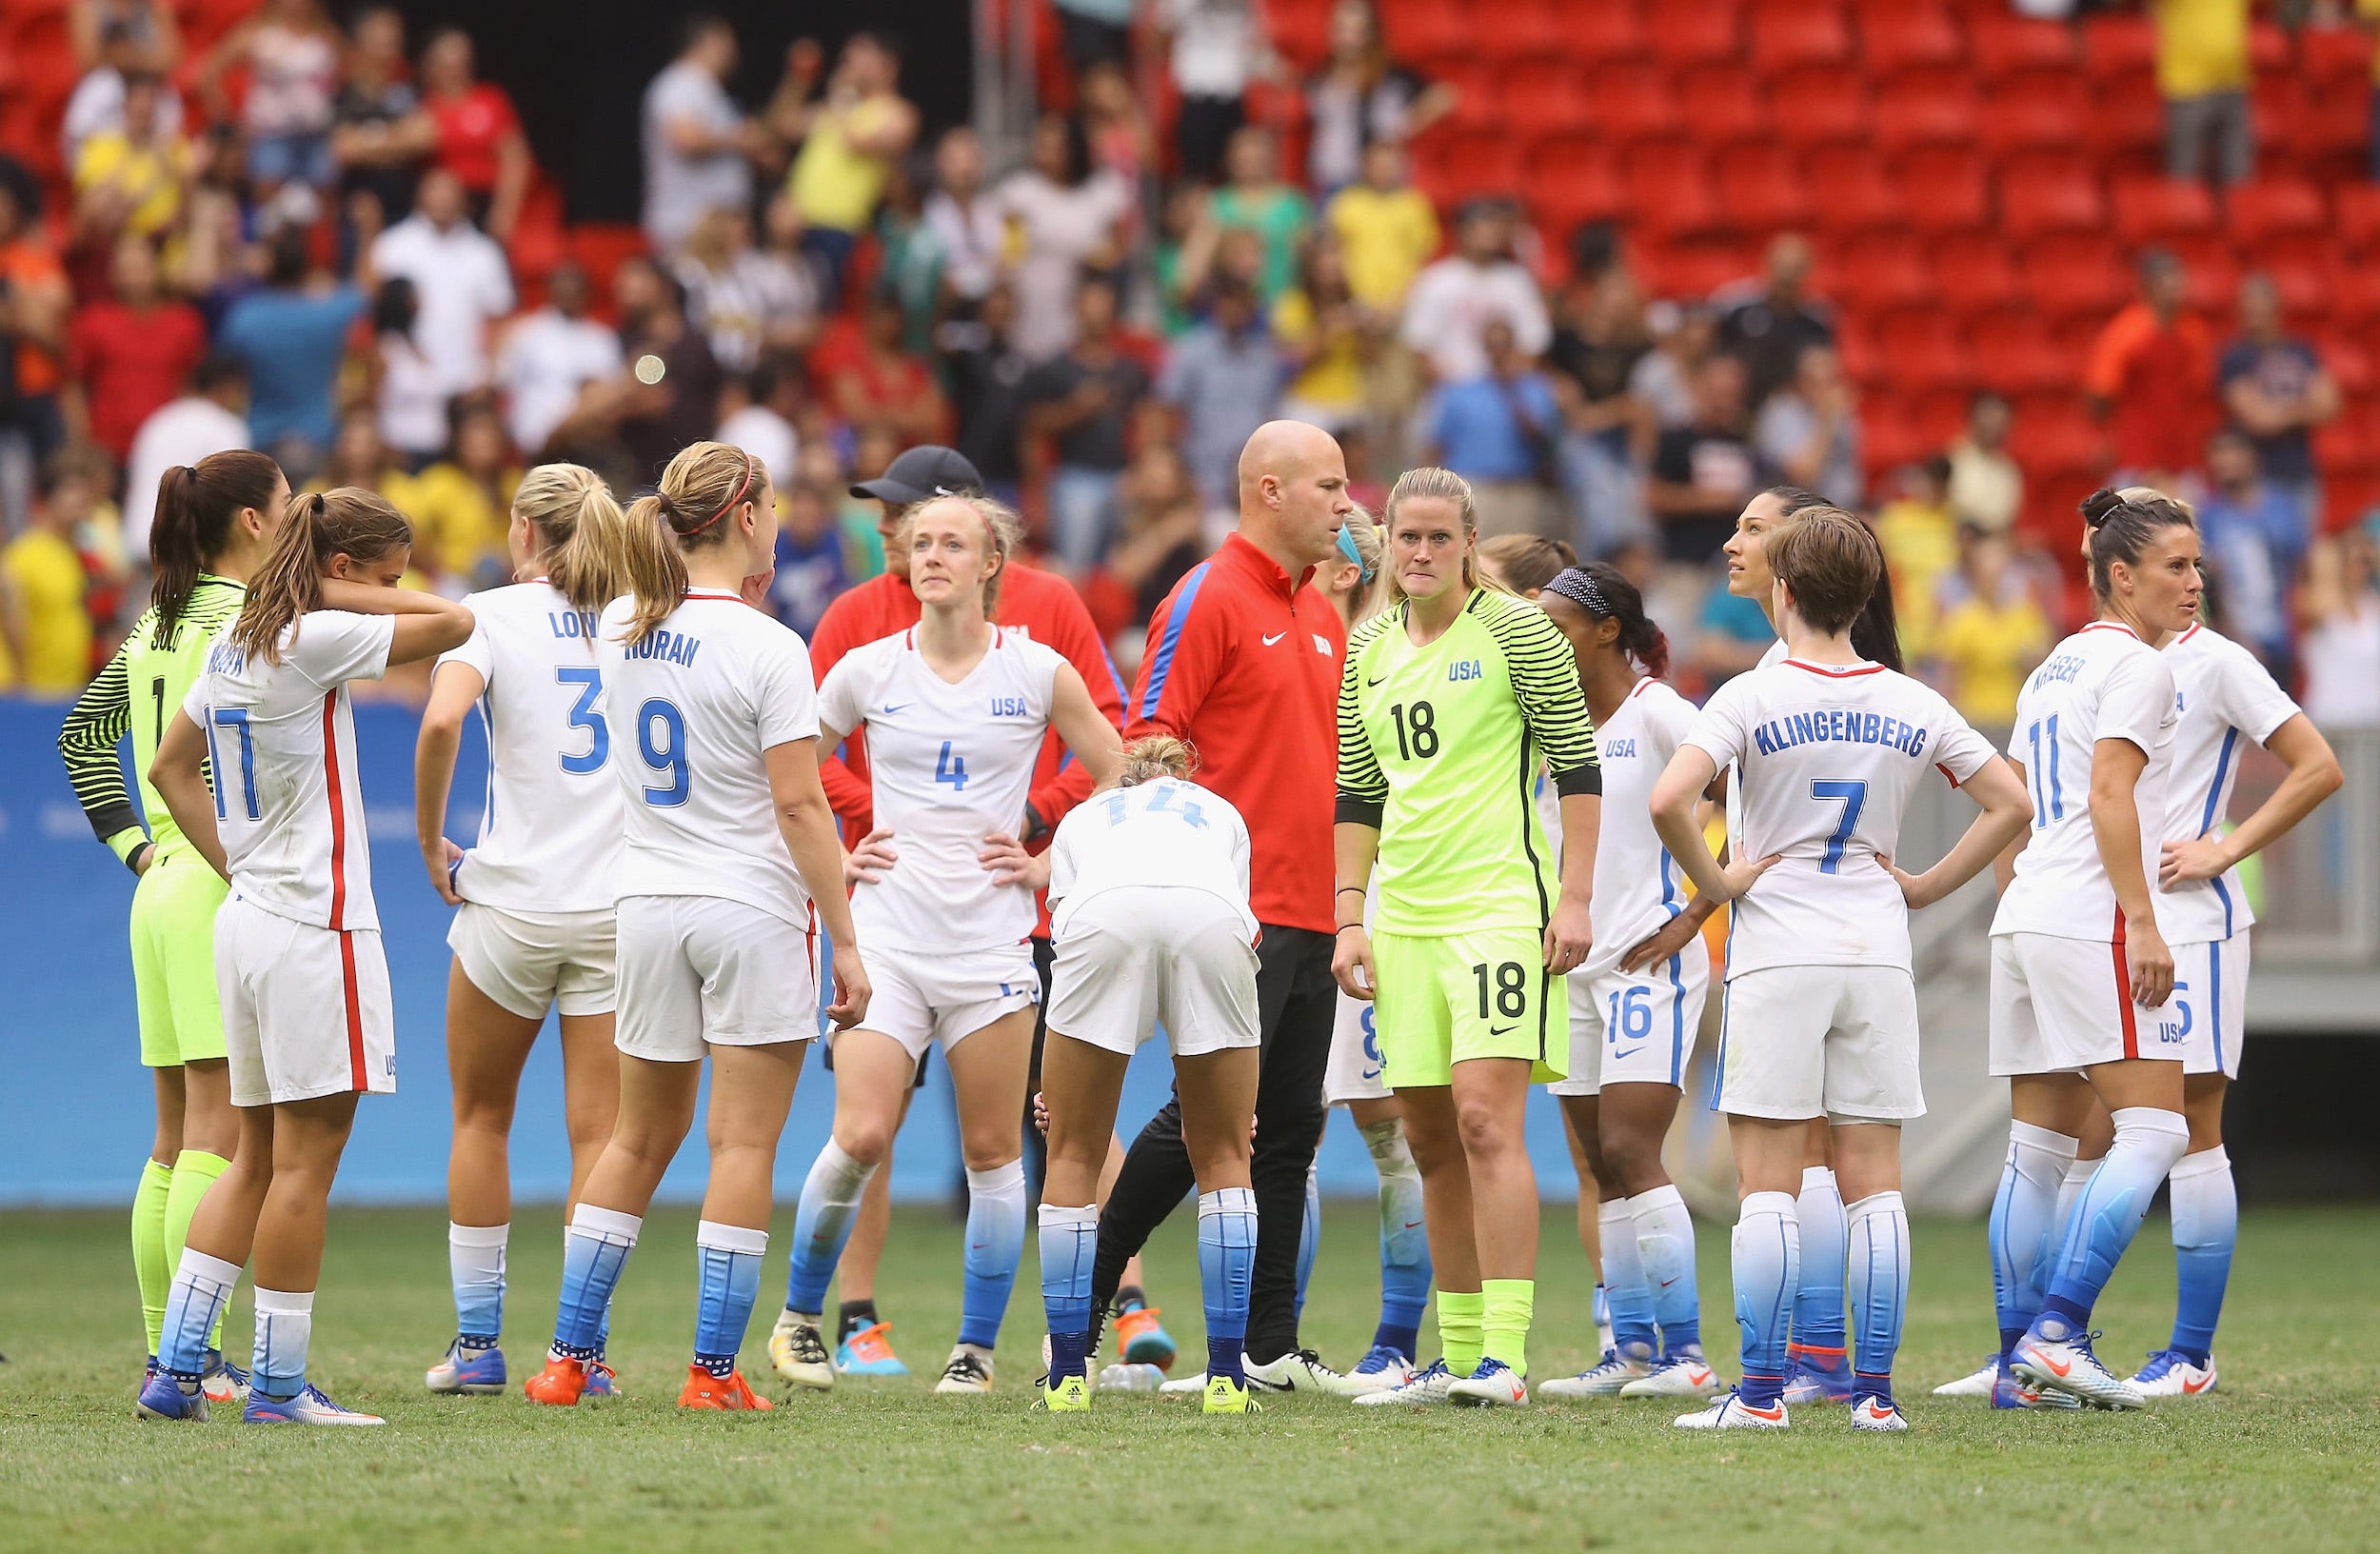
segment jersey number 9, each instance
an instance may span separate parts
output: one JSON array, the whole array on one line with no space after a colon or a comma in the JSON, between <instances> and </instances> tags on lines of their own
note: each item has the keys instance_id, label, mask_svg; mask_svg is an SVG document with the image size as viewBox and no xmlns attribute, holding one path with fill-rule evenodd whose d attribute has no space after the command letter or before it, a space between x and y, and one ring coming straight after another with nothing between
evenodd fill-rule
<instances>
[{"instance_id":1,"label":"jersey number 9","mask_svg":"<svg viewBox=\"0 0 2380 1554\"><path fill-rule=\"evenodd\" d=\"M653 771L668 776L667 787L645 786L642 791L646 804L659 807L684 806L690 795L690 775L685 747L685 728L682 712L670 702L658 698L646 700L637 710L638 744L643 761ZM656 725L665 733L665 743L657 745L655 735Z\"/></svg>"}]
</instances>

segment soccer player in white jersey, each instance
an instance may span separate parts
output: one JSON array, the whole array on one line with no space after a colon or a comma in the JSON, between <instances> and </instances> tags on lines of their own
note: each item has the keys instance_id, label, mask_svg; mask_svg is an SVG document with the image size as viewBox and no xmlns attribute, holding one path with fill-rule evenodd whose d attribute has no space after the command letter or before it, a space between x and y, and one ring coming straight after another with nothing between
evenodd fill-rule
<instances>
[{"instance_id":1,"label":"soccer player in white jersey","mask_svg":"<svg viewBox=\"0 0 2380 1554\"><path fill-rule=\"evenodd\" d=\"M1988 1226L2002 1348L1994 1407L2035 1406L2038 1387L2103 1407L2141 1407L2146 1396L2129 1380L2110 1372L2092 1354L2089 1314L2163 1180L2184 1155L2190 1136L2184 1106L2182 1023L2165 1011L2175 979L2173 956L2159 927L2152 884L2166 829L2174 730L2179 720L2172 667L2153 645L2192 624L2200 591L2198 535L2189 515L2167 501L2112 501L2089 505L2091 573L2098 618L2057 645L2022 688L2009 754L2029 780L2033 818L1993 922L1991 1070L2012 1082L2011 1146ZM2061 1222L2056 1202L2095 1093L2112 1113L2115 1141Z\"/></svg>"},{"instance_id":2,"label":"soccer player in white jersey","mask_svg":"<svg viewBox=\"0 0 2380 1554\"><path fill-rule=\"evenodd\" d=\"M841 882L841 848L819 776L816 689L803 639L743 598L742 585L771 568L777 526L767 471L745 450L704 441L672 458L654 495L631 506L628 531L645 542L626 557L632 593L608 605L597 623L604 724L621 743L612 766L625 814L625 846L615 875L621 1105L614 1129L581 1190L567 1239L555 1337L545 1369L526 1385L533 1402L568 1406L585 1392L611 1299L655 1189L691 1126L705 1055L712 1064L707 1120L711 1165L697 1236L699 1281L694 1356L678 1405L696 1409L766 1409L736 1368L765 1255L775 1154L808 1042L818 1033L817 935L821 923L833 946L831 1019L846 1024L864 1014L870 991Z\"/></svg>"},{"instance_id":3,"label":"soccer player in white jersey","mask_svg":"<svg viewBox=\"0 0 2380 1554\"><path fill-rule=\"evenodd\" d=\"M1569 1077L1550 1086L1588 1160L1581 1191L1599 1202L1601 1272L1615 1337L1591 1370L1539 1385L1539 1398L1608 1397L1654 1374L1656 1361L1681 1385L1666 1395L1696 1395L1717 1387L1701 1351L1693 1220L1660 1159L1703 1008L1710 972L1708 950L1697 934L1666 959L1632 971L1621 967L1622 953L1684 911L1688 899L1684 876L1653 829L1649 808L1652 788L1693 725L1696 709L1663 680L1671 657L1665 633L1648 618L1637 588L1605 563L1563 570L1548 583L1538 602L1572 646L1595 729L1606 791L1594 892L1600 919L1596 950L1567 980L1572 1026Z\"/></svg>"},{"instance_id":4,"label":"soccer player in white jersey","mask_svg":"<svg viewBox=\"0 0 2380 1554\"><path fill-rule=\"evenodd\" d=\"M181 831L231 886L214 922L215 957L233 1106L241 1108L238 1152L198 1205L167 1305L157 1370L139 1398L142 1417L205 1419L200 1375L208 1332L245 1265L253 1261L256 1341L245 1418L248 1423L354 1425L382 1421L340 1406L307 1382L307 1355L330 1189L362 1092L392 1093L397 1080L389 985L376 917L347 683L457 647L473 626L463 606L394 587L411 559L412 532L405 517L375 492L344 488L292 501L238 613L218 633L151 766L150 779Z\"/></svg>"},{"instance_id":5,"label":"soccer player in white jersey","mask_svg":"<svg viewBox=\"0 0 2380 1554\"><path fill-rule=\"evenodd\" d=\"M1241 1357L1257 1231L1249 1156L1258 1076L1257 922L1248 901L1250 844L1244 821L1230 802L1188 780L1192 760L1187 745L1170 736L1149 736L1125 748L1117 787L1096 793L1061 822L1048 853L1056 955L1042 1070L1049 1158L1038 1220L1051 1360L1035 1408L1081 1413L1091 1406L1086 1366L1099 1211L1096 1196L1129 1058L1161 1023L1174 1055L1184 1136L1199 1191L1199 1246L1208 1347L1202 1407L1210 1414L1252 1413Z\"/></svg>"},{"instance_id":6,"label":"soccer player in white jersey","mask_svg":"<svg viewBox=\"0 0 2380 1554\"><path fill-rule=\"evenodd\" d=\"M1716 1108L1727 1114L1743 1199L1732 1249L1744 1375L1738 1390L1676 1422L1685 1428L1785 1427L1788 1324L1800 1254L1795 1200L1810 1121L1831 1120L1837 1171L1849 1193L1850 1302L1856 1328L1852 1421L1861 1430L1904 1430L1889 1382L1909 1292L1908 1219L1899 1192L1899 1124L1923 1112L1908 912L1949 894L1985 867L2024 827L2025 798L2013 774L1936 691L1855 654L1848 631L1876 583L1882 560L1873 538L1854 515L1824 507L1800 512L1766 542L1788 658L1728 682L1712 699L1653 789L1651 811L1660 840L1703 893L1734 901ZM1944 860L1919 877L1891 867L1909 797L1939 768L1983 810ZM1744 812L1744 854L1723 867L1702 842L1696 803L1729 762L1737 763Z\"/></svg>"},{"instance_id":7,"label":"soccer player in white jersey","mask_svg":"<svg viewBox=\"0 0 2380 1554\"><path fill-rule=\"evenodd\" d=\"M527 471L513 501L508 538L517 583L466 597L476 624L470 639L440 659L422 724L416 761L416 823L432 886L455 910L446 1014L455 1124L448 1173L450 1265L458 1334L426 1379L433 1393L502 1393L507 1384L501 1337L510 1211L508 1140L521 1074L548 1010L558 1007L571 1172L565 1225L617 1115L619 1061L614 1045L614 886L624 821L596 656L596 620L606 604L628 590L627 557L652 541L629 523L605 483L583 466L549 463ZM466 852L443 834L463 723L476 707L486 730L491 769L478 843ZM590 1368L589 1391L608 1391L611 1375L599 1357Z\"/></svg>"},{"instance_id":8,"label":"soccer player in white jersey","mask_svg":"<svg viewBox=\"0 0 2380 1554\"><path fill-rule=\"evenodd\" d=\"M1028 857L1016 834L1043 737L1052 727L1099 783L1114 778L1121 741L1062 654L992 622L1001 574L1022 537L1014 512L983 497L961 495L933 498L905 511L896 533L922 612L918 626L845 654L819 688L823 735L830 747L864 726L877 829L849 859L853 916L868 938L877 992L866 1023L835 1038L836 1114L833 1132L808 1173L797 1211L787 1302L769 1345L778 1374L798 1385L831 1389L835 1373L819 1325L825 1293L868 1181L884 1157L924 1051L939 1042L953 1083L969 1191L962 1328L935 1391L952 1395L991 1390L994 1348L1023 1245L1026 1194L1018 1120L1024 1107L1038 981L1026 942L1037 919L1033 891L1047 881L1047 856Z\"/></svg>"}]
</instances>

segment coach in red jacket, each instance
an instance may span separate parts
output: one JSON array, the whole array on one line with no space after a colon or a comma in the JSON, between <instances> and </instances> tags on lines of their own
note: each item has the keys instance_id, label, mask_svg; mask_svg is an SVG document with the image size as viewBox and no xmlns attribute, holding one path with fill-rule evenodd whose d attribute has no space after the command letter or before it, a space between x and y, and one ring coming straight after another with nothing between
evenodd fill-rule
<instances>
[{"instance_id":1,"label":"coach in red jacket","mask_svg":"<svg viewBox=\"0 0 2380 1554\"><path fill-rule=\"evenodd\" d=\"M1298 1344L1296 1287L1306 1181L1327 1115L1321 1093L1334 1027L1332 822L1337 763L1337 700L1346 646L1339 615L1311 581L1318 566L1335 558L1341 523L1353 509L1342 453L1333 437L1306 424L1279 420L1258 429L1239 463L1240 527L1214 557L1189 571L1155 613L1126 724L1127 738L1160 732L1187 740L1199 760L1194 779L1228 799L1245 818L1251 840L1251 905L1261 926L1258 992L1262 1052L1251 1171L1259 1223L1244 1353L1250 1381L1277 1388L1310 1388L1336 1379ZM1127 1261L1196 1183L1174 1101L1136 1139L1101 1215L1093 1286L1094 1311L1106 1311Z\"/></svg>"}]
</instances>

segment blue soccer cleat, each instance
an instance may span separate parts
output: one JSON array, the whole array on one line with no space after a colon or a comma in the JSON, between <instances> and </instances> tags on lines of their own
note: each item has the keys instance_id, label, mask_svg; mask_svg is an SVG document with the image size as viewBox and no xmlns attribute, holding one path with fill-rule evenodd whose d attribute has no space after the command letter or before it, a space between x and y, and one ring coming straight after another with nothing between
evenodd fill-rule
<instances>
[{"instance_id":1,"label":"blue soccer cleat","mask_svg":"<svg viewBox=\"0 0 2380 1554\"><path fill-rule=\"evenodd\" d=\"M204 1422L208 1418L208 1400L195 1381L186 1384L169 1372L161 1369L154 1372L146 1383L136 1402L136 1417L143 1419Z\"/></svg>"},{"instance_id":2,"label":"blue soccer cleat","mask_svg":"<svg viewBox=\"0 0 2380 1554\"><path fill-rule=\"evenodd\" d=\"M1853 1371L1847 1353L1841 1348L1815 1349L1795 1345L1791 1357L1791 1368L1783 1392L1783 1400L1792 1406L1849 1405L1853 1400Z\"/></svg>"},{"instance_id":3,"label":"blue soccer cleat","mask_svg":"<svg viewBox=\"0 0 2380 1554\"><path fill-rule=\"evenodd\" d=\"M585 1383L581 1396L585 1397L607 1397L620 1395L614 1371L605 1361L598 1359L587 1363Z\"/></svg>"},{"instance_id":4,"label":"blue soccer cleat","mask_svg":"<svg viewBox=\"0 0 2380 1554\"><path fill-rule=\"evenodd\" d=\"M1414 1373L1413 1359L1390 1345L1375 1344L1347 1375L1347 1381L1361 1385L1361 1389L1348 1395L1360 1396L1373 1392L1388 1390L1405 1384Z\"/></svg>"},{"instance_id":5,"label":"blue soccer cleat","mask_svg":"<svg viewBox=\"0 0 2380 1554\"><path fill-rule=\"evenodd\" d=\"M466 1348L458 1336L441 1360L426 1370L426 1383L428 1391L441 1395L503 1393L507 1387L507 1370L501 1347L494 1345Z\"/></svg>"},{"instance_id":6,"label":"blue soccer cleat","mask_svg":"<svg viewBox=\"0 0 2380 1554\"><path fill-rule=\"evenodd\" d=\"M244 1414L245 1422L251 1424L295 1424L354 1426L385 1424L384 1419L343 1407L310 1384L303 1392L287 1399L274 1399L251 1387Z\"/></svg>"},{"instance_id":7,"label":"blue soccer cleat","mask_svg":"<svg viewBox=\"0 0 2380 1554\"><path fill-rule=\"evenodd\" d=\"M834 1369L840 1374L874 1377L904 1377L909 1374L907 1365L898 1357L889 1341L891 1323L881 1321L854 1330L838 1345L834 1359Z\"/></svg>"}]
</instances>

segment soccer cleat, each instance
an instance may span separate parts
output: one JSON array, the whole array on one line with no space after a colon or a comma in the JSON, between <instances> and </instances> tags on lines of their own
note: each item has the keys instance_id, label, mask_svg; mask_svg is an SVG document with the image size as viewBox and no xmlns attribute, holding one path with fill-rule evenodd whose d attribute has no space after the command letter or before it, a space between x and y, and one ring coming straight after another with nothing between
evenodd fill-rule
<instances>
[{"instance_id":1,"label":"soccer cleat","mask_svg":"<svg viewBox=\"0 0 2380 1554\"><path fill-rule=\"evenodd\" d=\"M434 1394L493 1394L507 1390L506 1365L500 1347L465 1349L459 1337L450 1345L444 1357L426 1373L426 1387Z\"/></svg>"},{"instance_id":2,"label":"soccer cleat","mask_svg":"<svg viewBox=\"0 0 2380 1554\"><path fill-rule=\"evenodd\" d=\"M1537 1385L1537 1394L1540 1400L1573 1400L1618 1396L1629 1383L1651 1375L1652 1367L1648 1362L1620 1356L1616 1349L1607 1349L1598 1365L1577 1375L1550 1380Z\"/></svg>"},{"instance_id":3,"label":"soccer cleat","mask_svg":"<svg viewBox=\"0 0 2380 1554\"><path fill-rule=\"evenodd\" d=\"M1284 1392L1316 1391L1345 1397L1360 1396L1378 1390L1372 1383L1357 1383L1322 1363L1315 1350L1299 1348L1262 1365L1243 1356L1243 1369L1249 1385L1255 1389Z\"/></svg>"},{"instance_id":4,"label":"soccer cleat","mask_svg":"<svg viewBox=\"0 0 2380 1554\"><path fill-rule=\"evenodd\" d=\"M794 1312L782 1312L768 1339L767 1351L777 1375L791 1385L830 1391L835 1382L835 1367L816 1322L798 1320Z\"/></svg>"},{"instance_id":5,"label":"soccer cleat","mask_svg":"<svg viewBox=\"0 0 2380 1554\"><path fill-rule=\"evenodd\" d=\"M724 1378L718 1378L699 1363L689 1364L688 1376L678 1400L678 1405L684 1409L726 1411L771 1411L774 1405L771 1402L755 1394L737 1369Z\"/></svg>"},{"instance_id":6,"label":"soccer cleat","mask_svg":"<svg viewBox=\"0 0 2380 1554\"><path fill-rule=\"evenodd\" d=\"M2015 1373L2044 1389L2066 1393L2092 1406L2110 1409L2136 1409L2146 1406L2147 1395L2130 1380L2113 1375L2096 1357L2091 1346L2097 1334L2087 1333L2053 1341L2035 1332L2030 1332L2011 1352L2011 1365Z\"/></svg>"},{"instance_id":7,"label":"soccer cleat","mask_svg":"<svg viewBox=\"0 0 2380 1554\"><path fill-rule=\"evenodd\" d=\"M532 1403L559 1406L574 1406L589 1388L590 1363L565 1356L549 1353L542 1371L525 1382L525 1394Z\"/></svg>"},{"instance_id":8,"label":"soccer cleat","mask_svg":"<svg viewBox=\"0 0 2380 1554\"><path fill-rule=\"evenodd\" d=\"M894 1351L889 1342L890 1323L880 1321L854 1331L838 1345L834 1358L834 1368L839 1374L882 1377L905 1377L909 1371Z\"/></svg>"},{"instance_id":9,"label":"soccer cleat","mask_svg":"<svg viewBox=\"0 0 2380 1554\"><path fill-rule=\"evenodd\" d=\"M1031 1411L1086 1413L1091 1410L1091 1390L1081 1375L1076 1374L1058 1379L1054 1382L1046 1376L1037 1388L1037 1396L1031 1406Z\"/></svg>"},{"instance_id":10,"label":"soccer cleat","mask_svg":"<svg viewBox=\"0 0 2380 1554\"><path fill-rule=\"evenodd\" d=\"M1673 1357L1656 1363L1649 1374L1628 1382L1619 1390L1619 1396L1626 1398L1654 1397L1715 1397L1720 1392L1720 1383L1708 1365L1697 1357Z\"/></svg>"},{"instance_id":11,"label":"soccer cleat","mask_svg":"<svg viewBox=\"0 0 2380 1554\"><path fill-rule=\"evenodd\" d=\"M619 1392L615 1372L607 1364L599 1359L587 1363L584 1397L614 1397Z\"/></svg>"},{"instance_id":12,"label":"soccer cleat","mask_svg":"<svg viewBox=\"0 0 2380 1554\"><path fill-rule=\"evenodd\" d=\"M1908 1430L1909 1424L1894 1405L1872 1396L1861 1397L1853 1406L1851 1416L1853 1427L1857 1430L1885 1432Z\"/></svg>"},{"instance_id":13,"label":"soccer cleat","mask_svg":"<svg viewBox=\"0 0 2380 1554\"><path fill-rule=\"evenodd\" d=\"M243 1405L250 1389L249 1374L227 1361L217 1349L206 1353L206 1366L201 1378L201 1389L210 1405L228 1406Z\"/></svg>"},{"instance_id":14,"label":"soccer cleat","mask_svg":"<svg viewBox=\"0 0 2380 1554\"><path fill-rule=\"evenodd\" d=\"M1414 1373L1400 1385L1358 1396L1353 1401L1359 1405L1403 1406L1438 1405L1449 1402L1448 1391L1456 1378L1440 1359L1425 1369Z\"/></svg>"},{"instance_id":15,"label":"soccer cleat","mask_svg":"<svg viewBox=\"0 0 2380 1554\"><path fill-rule=\"evenodd\" d=\"M1201 1370L1184 1377L1163 1381L1157 1389L1160 1396L1198 1396L1203 1394L1207 1379L1205 1371Z\"/></svg>"},{"instance_id":16,"label":"soccer cleat","mask_svg":"<svg viewBox=\"0 0 2380 1554\"><path fill-rule=\"evenodd\" d=\"M1160 1308L1143 1305L1117 1314L1114 1324L1121 1346L1121 1357L1126 1363L1151 1365L1162 1371L1170 1370L1178 1352L1175 1342L1162 1326Z\"/></svg>"},{"instance_id":17,"label":"soccer cleat","mask_svg":"<svg viewBox=\"0 0 2380 1554\"><path fill-rule=\"evenodd\" d=\"M204 1423L208 1417L208 1402L203 1390L195 1382L187 1385L169 1372L159 1369L148 1379L136 1402L136 1418Z\"/></svg>"},{"instance_id":18,"label":"soccer cleat","mask_svg":"<svg viewBox=\"0 0 2380 1554\"><path fill-rule=\"evenodd\" d=\"M1979 1368L1966 1376L1934 1388L1933 1395L1938 1397L1971 1397L1991 1396L2000 1372L2000 1357L1996 1352L1987 1358Z\"/></svg>"},{"instance_id":19,"label":"soccer cleat","mask_svg":"<svg viewBox=\"0 0 2380 1554\"><path fill-rule=\"evenodd\" d=\"M1459 1406L1526 1406L1530 1400L1524 1378L1502 1362L1492 1358L1483 1358L1472 1376L1452 1380L1447 1390L1447 1402Z\"/></svg>"},{"instance_id":20,"label":"soccer cleat","mask_svg":"<svg viewBox=\"0 0 2380 1554\"><path fill-rule=\"evenodd\" d=\"M1706 1430L1739 1428L1780 1429L1790 1427L1787 1406L1780 1401L1762 1406L1753 1405L1743 1401L1739 1392L1732 1390L1699 1412L1678 1416L1674 1423L1677 1428Z\"/></svg>"},{"instance_id":21,"label":"soccer cleat","mask_svg":"<svg viewBox=\"0 0 2380 1554\"><path fill-rule=\"evenodd\" d=\"M1152 1365L1134 1365L1119 1363L1107 1365L1100 1371L1096 1389L1100 1391L1142 1392L1155 1393L1165 1384L1164 1373Z\"/></svg>"},{"instance_id":22,"label":"soccer cleat","mask_svg":"<svg viewBox=\"0 0 2380 1554\"><path fill-rule=\"evenodd\" d=\"M2083 1407L2079 1399L2063 1392L2036 1387L2012 1372L1998 1373L1995 1365L1995 1377L1990 1395L1990 1406L1996 1410L2021 1409L2050 1411Z\"/></svg>"},{"instance_id":23,"label":"soccer cleat","mask_svg":"<svg viewBox=\"0 0 2380 1554\"><path fill-rule=\"evenodd\" d=\"M1410 1357L1386 1345L1375 1345L1344 1378L1350 1385L1362 1384L1363 1391L1350 1392L1349 1396L1360 1396L1400 1385L1412 1375L1414 1367Z\"/></svg>"},{"instance_id":24,"label":"soccer cleat","mask_svg":"<svg viewBox=\"0 0 2380 1554\"><path fill-rule=\"evenodd\" d=\"M1813 1350L1797 1349L1790 1358L1790 1368L1782 1398L1790 1405L1849 1405L1852 1401L1852 1370L1841 1350L1832 1350L1832 1360L1818 1359Z\"/></svg>"},{"instance_id":25,"label":"soccer cleat","mask_svg":"<svg viewBox=\"0 0 2380 1554\"><path fill-rule=\"evenodd\" d=\"M251 1388L244 1409L244 1422L252 1424L294 1424L342 1426L374 1426L386 1424L382 1418L347 1408L337 1404L315 1386L309 1385L300 1393L288 1399L276 1399Z\"/></svg>"},{"instance_id":26,"label":"soccer cleat","mask_svg":"<svg viewBox=\"0 0 2380 1554\"><path fill-rule=\"evenodd\" d=\"M988 1348L962 1343L955 1346L934 1389L938 1395L958 1395L988 1393L994 1389L993 1354Z\"/></svg>"},{"instance_id":27,"label":"soccer cleat","mask_svg":"<svg viewBox=\"0 0 2380 1554\"><path fill-rule=\"evenodd\" d=\"M2211 1355L2203 1367L2190 1361L2175 1350L2169 1348L2152 1352L2145 1365L2132 1380L2133 1385L2146 1397L2198 1397L2215 1391L2218 1385L2217 1371Z\"/></svg>"},{"instance_id":28,"label":"soccer cleat","mask_svg":"<svg viewBox=\"0 0 2380 1554\"><path fill-rule=\"evenodd\" d=\"M1261 1413L1264 1409L1263 1404L1249 1395L1254 1386L1236 1383L1226 1376L1212 1376L1203 1390L1201 1411L1206 1415Z\"/></svg>"}]
</instances>

